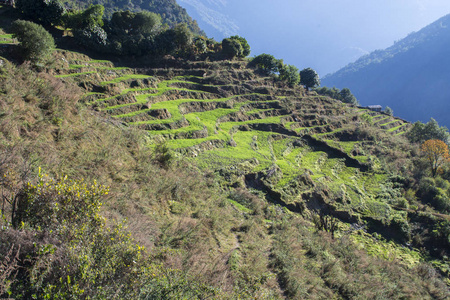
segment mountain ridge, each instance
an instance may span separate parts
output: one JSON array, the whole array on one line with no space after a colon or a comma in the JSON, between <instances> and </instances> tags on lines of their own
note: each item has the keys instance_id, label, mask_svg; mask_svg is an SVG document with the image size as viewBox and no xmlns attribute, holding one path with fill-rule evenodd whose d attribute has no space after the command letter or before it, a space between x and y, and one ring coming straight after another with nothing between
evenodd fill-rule
<instances>
[{"instance_id":1,"label":"mountain ridge","mask_svg":"<svg viewBox=\"0 0 450 300\"><path fill-rule=\"evenodd\" d=\"M436 119L443 125L450 126L450 118L446 112L449 108L447 100L450 96L450 90L446 84L450 78L449 74L450 62L444 51L450 46L450 15L446 15L419 31L411 34L384 50L377 50L361 58L338 71L323 78L322 84L326 86L349 87L363 105L378 104L391 107L400 116L413 122L419 120L423 122L432 117Z\"/></svg>"}]
</instances>

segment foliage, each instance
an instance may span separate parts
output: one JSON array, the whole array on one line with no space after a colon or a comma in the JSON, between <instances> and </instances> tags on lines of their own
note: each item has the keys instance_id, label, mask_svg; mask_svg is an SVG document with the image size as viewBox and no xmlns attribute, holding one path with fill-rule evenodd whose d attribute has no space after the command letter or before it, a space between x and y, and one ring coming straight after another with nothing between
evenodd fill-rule
<instances>
[{"instance_id":1,"label":"foliage","mask_svg":"<svg viewBox=\"0 0 450 300\"><path fill-rule=\"evenodd\" d=\"M385 113L391 116L393 116L393 110L388 106L386 106L386 108L384 110Z\"/></svg>"},{"instance_id":2,"label":"foliage","mask_svg":"<svg viewBox=\"0 0 450 300\"><path fill-rule=\"evenodd\" d=\"M175 41L176 47L178 51L183 51L185 48L186 50L191 46L193 39L193 35L191 31L189 29L185 23L175 26L174 30L175 34Z\"/></svg>"},{"instance_id":3,"label":"foliage","mask_svg":"<svg viewBox=\"0 0 450 300\"><path fill-rule=\"evenodd\" d=\"M292 87L299 83L300 81L300 77L298 68L293 65L285 65L281 60L278 67L279 71L279 75L278 79L282 81L285 81Z\"/></svg>"},{"instance_id":4,"label":"foliage","mask_svg":"<svg viewBox=\"0 0 450 300\"><path fill-rule=\"evenodd\" d=\"M141 55L146 53L153 52L154 36L159 33L161 28L161 17L153 13L147 12L131 13L133 12L128 11L114 13L111 20L105 26L108 36L108 43L112 45L111 52L121 55Z\"/></svg>"},{"instance_id":5,"label":"foliage","mask_svg":"<svg viewBox=\"0 0 450 300\"><path fill-rule=\"evenodd\" d=\"M231 59L235 57L243 58L249 55L250 53L250 47L248 43L245 38L238 36L231 36L231 37L223 39L222 42L222 54L226 57Z\"/></svg>"},{"instance_id":6,"label":"foliage","mask_svg":"<svg viewBox=\"0 0 450 300\"><path fill-rule=\"evenodd\" d=\"M99 51L103 50L107 43L107 35L105 31L101 27L97 26L93 26L91 27L87 27L80 29L74 31L74 36L80 45Z\"/></svg>"},{"instance_id":7,"label":"foliage","mask_svg":"<svg viewBox=\"0 0 450 300\"><path fill-rule=\"evenodd\" d=\"M62 18L65 13L65 9L62 3L58 0L16 0L15 3L16 8L26 16L34 21L42 23L46 25L60 25L62 21Z\"/></svg>"},{"instance_id":8,"label":"foliage","mask_svg":"<svg viewBox=\"0 0 450 300\"><path fill-rule=\"evenodd\" d=\"M261 54L253 58L249 64L250 66L254 66L259 70L261 70L263 74L268 75L274 74L278 72L278 68L279 64L277 59L272 55L268 54Z\"/></svg>"},{"instance_id":9,"label":"foliage","mask_svg":"<svg viewBox=\"0 0 450 300\"><path fill-rule=\"evenodd\" d=\"M153 34L158 31L161 24L161 17L155 13L147 12L143 11L143 12L134 13L130 11L122 11L114 13L111 19L108 23L109 31L112 35L116 35L120 36L125 35L142 35L147 36Z\"/></svg>"},{"instance_id":10,"label":"foliage","mask_svg":"<svg viewBox=\"0 0 450 300\"><path fill-rule=\"evenodd\" d=\"M239 55L237 56L242 57L248 57L246 56L250 55L250 46L245 38L241 37L242 36L234 35L236 36L231 36L230 39L232 39L236 40L241 44L242 48L242 53Z\"/></svg>"},{"instance_id":11,"label":"foliage","mask_svg":"<svg viewBox=\"0 0 450 300\"><path fill-rule=\"evenodd\" d=\"M328 96L334 99L340 100L340 101L354 105L359 105L358 101L348 88L344 88L341 90L335 87L331 88L326 87L322 87L320 88L316 88L315 91L319 94Z\"/></svg>"},{"instance_id":12,"label":"foliage","mask_svg":"<svg viewBox=\"0 0 450 300\"><path fill-rule=\"evenodd\" d=\"M77 29L81 29L97 27L101 27L105 24L103 22L104 6L96 4L98 5L92 5L85 10L68 13L65 17L65 26L69 28L77 30Z\"/></svg>"},{"instance_id":13,"label":"foliage","mask_svg":"<svg viewBox=\"0 0 450 300\"><path fill-rule=\"evenodd\" d=\"M424 153L427 160L432 171L432 176L435 177L438 173L443 164L450 161L449 150L447 144L440 140L426 140L421 146L421 151Z\"/></svg>"},{"instance_id":14,"label":"foliage","mask_svg":"<svg viewBox=\"0 0 450 300\"><path fill-rule=\"evenodd\" d=\"M425 124L419 121L415 122L412 127L407 134L409 140L414 143L422 143L428 140L437 139L442 141L446 143L450 143L450 135L448 131L447 127L444 126L440 127L438 123L435 119L431 118L430 121Z\"/></svg>"},{"instance_id":15,"label":"foliage","mask_svg":"<svg viewBox=\"0 0 450 300\"><path fill-rule=\"evenodd\" d=\"M117 223L110 227L106 226L105 219L99 215L101 204L100 199L109 192L107 188L95 182L73 181L65 177L55 180L39 172L37 183L28 182L19 193L19 199L15 213L12 217L11 225L22 232L2 228L0 234L1 250L10 248L9 257L13 256L16 250L16 265L9 266L16 270L8 273L7 279L10 283L3 292L16 299L46 299L50 297L61 299L101 299L115 296L136 298L137 296L155 298L176 297L197 299L200 295L215 295L214 290L206 286L192 282L177 270L163 267L144 259L145 248L135 243L122 223ZM39 236L49 236L46 241L39 240Z\"/></svg>"},{"instance_id":16,"label":"foliage","mask_svg":"<svg viewBox=\"0 0 450 300\"><path fill-rule=\"evenodd\" d=\"M222 40L222 54L226 57L231 59L235 57L241 57L243 52L243 48L241 44L238 40L229 38L226 38Z\"/></svg>"},{"instance_id":17,"label":"foliage","mask_svg":"<svg viewBox=\"0 0 450 300\"><path fill-rule=\"evenodd\" d=\"M307 89L312 88L313 88L320 85L320 81L319 76L316 71L311 68L306 68L300 71L300 84L305 86Z\"/></svg>"},{"instance_id":18,"label":"foliage","mask_svg":"<svg viewBox=\"0 0 450 300\"><path fill-rule=\"evenodd\" d=\"M354 104L352 105L357 105L358 102L354 96L348 88L344 88L339 92L340 98L340 100L345 103Z\"/></svg>"},{"instance_id":19,"label":"foliage","mask_svg":"<svg viewBox=\"0 0 450 300\"><path fill-rule=\"evenodd\" d=\"M38 61L46 59L50 55L55 48L54 40L50 33L45 30L42 26L28 21L18 20L13 22L12 26L12 30L14 37L18 39L20 44L20 50L25 60Z\"/></svg>"}]
</instances>

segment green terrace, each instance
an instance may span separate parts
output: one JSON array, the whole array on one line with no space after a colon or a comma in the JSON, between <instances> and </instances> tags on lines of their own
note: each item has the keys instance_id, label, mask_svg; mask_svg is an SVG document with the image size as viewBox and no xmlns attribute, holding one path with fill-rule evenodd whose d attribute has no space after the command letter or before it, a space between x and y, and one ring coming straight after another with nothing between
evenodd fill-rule
<instances>
[{"instance_id":1,"label":"green terrace","mask_svg":"<svg viewBox=\"0 0 450 300\"><path fill-rule=\"evenodd\" d=\"M235 89L233 84L211 84L203 77L191 75L173 77L169 79L145 74L130 74L131 70L123 67L115 67L110 61L90 61L74 60L69 65L68 73L56 77L75 77L96 72L119 71L107 73L108 79L97 83L107 89L105 93L86 91L85 97L90 96L96 98L87 105L97 105L100 110L130 125L147 130L149 137L155 141L163 139L168 148L193 161L201 168L224 172L227 184L235 184L242 174L257 173L266 174L265 185L280 193L283 203L294 203L312 188L298 186L298 178L307 174L315 184L325 185L333 193L341 196L332 204L337 208L352 211L353 214L390 220L397 212L389 210L389 204L381 202L375 197L380 189L380 184L387 179L385 174L365 172L349 158L353 158L363 164L371 159L366 155L351 156L355 148L364 146L364 142L341 140L335 136L347 128L340 125L329 127L335 122L349 123L354 118L368 124L397 125L384 131L397 134L406 125L391 117L374 113L368 110L351 107L339 102L333 103L327 97L279 96L270 96L254 92L228 95L226 91ZM303 141L304 134L326 143L318 148ZM288 135L269 131L273 126L290 130ZM342 111L337 115L328 115L335 109ZM282 110L284 106L294 107L294 111ZM334 149L341 151L339 155L328 152ZM137 79L139 86L130 86ZM95 71L81 72L93 67ZM233 203L240 211L244 210Z\"/></svg>"}]
</instances>

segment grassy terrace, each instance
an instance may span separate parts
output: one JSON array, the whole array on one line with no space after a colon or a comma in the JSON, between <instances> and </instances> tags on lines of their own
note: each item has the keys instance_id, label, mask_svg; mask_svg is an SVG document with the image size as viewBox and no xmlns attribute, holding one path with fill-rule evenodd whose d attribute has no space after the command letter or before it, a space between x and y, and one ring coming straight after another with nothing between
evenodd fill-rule
<instances>
[{"instance_id":1,"label":"grassy terrace","mask_svg":"<svg viewBox=\"0 0 450 300\"><path fill-rule=\"evenodd\" d=\"M277 96L275 100L264 100L264 108L255 108L262 100L247 100L257 98L264 99L268 95L255 93L227 96L206 91L205 87L214 88L229 88L225 85L200 84L195 81L204 78L191 75L180 76L162 80L157 77L144 74L131 74L129 69L122 67L115 68L110 61L77 61L70 62L67 73L58 77L71 77L98 72L102 74L106 70L119 71L116 73L108 73L108 79L99 83L115 93L99 93L89 92L84 95L98 98L90 103L100 105L100 109L117 119L121 119L133 126L148 125L166 125L187 123L171 129L147 131L151 137L164 137L169 148L173 150L187 151L186 159L195 160L200 167L206 169L215 169L219 166L249 172L266 172L273 169L279 174L271 182L273 189L283 192L287 187L296 182L296 178L308 171L313 181L327 186L334 193L343 195L347 202L336 205L350 208L363 215L372 215L374 208L374 196L379 189L379 183L387 180L383 174L365 174L356 167L348 167L344 158L332 157L325 151L312 149L306 145L300 146L297 142L303 134L311 133L315 138L325 141L330 148L339 149L350 156L355 147L364 146L360 141L342 141L332 137L344 129L342 127L330 132L321 133L328 125L301 126L295 121L285 121L290 115L269 116L280 107L282 101L301 101L300 110L292 113L299 115L325 114L327 110L337 109L347 111L333 118L351 119L356 116L369 123L386 125L398 121L384 115L375 115L370 111L347 106L341 103L330 103L325 97L299 98L288 96ZM273 132L253 130L238 130L239 126L253 124L276 124L297 132L299 136L285 136ZM209 108L204 111L185 112L190 103L194 105L201 105ZM164 111L168 117L159 119L149 116L154 111ZM289 202L294 201L299 192L292 192L292 195L284 195L283 201ZM137 87L128 86L133 80L146 80ZM369 157L361 155L353 157L363 163L367 162ZM385 131L394 132L406 125L403 124ZM228 102L230 107L223 108L214 104ZM241 121L229 121L229 116L238 116ZM121 102L122 97L126 97L130 102ZM201 95L203 99L196 99L195 95ZM191 95L192 99L184 96Z\"/></svg>"}]
</instances>

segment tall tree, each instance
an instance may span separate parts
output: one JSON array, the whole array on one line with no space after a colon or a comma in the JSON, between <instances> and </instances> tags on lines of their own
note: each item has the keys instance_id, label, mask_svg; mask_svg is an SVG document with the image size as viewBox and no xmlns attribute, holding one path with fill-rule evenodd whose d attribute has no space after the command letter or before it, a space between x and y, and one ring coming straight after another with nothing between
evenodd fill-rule
<instances>
[{"instance_id":1,"label":"tall tree","mask_svg":"<svg viewBox=\"0 0 450 300\"><path fill-rule=\"evenodd\" d=\"M424 142L421 146L421 150L424 154L431 168L432 172L432 176L435 177L439 169L442 165L450 160L449 150L447 145L443 141L434 139L435 140L428 140Z\"/></svg>"}]
</instances>

